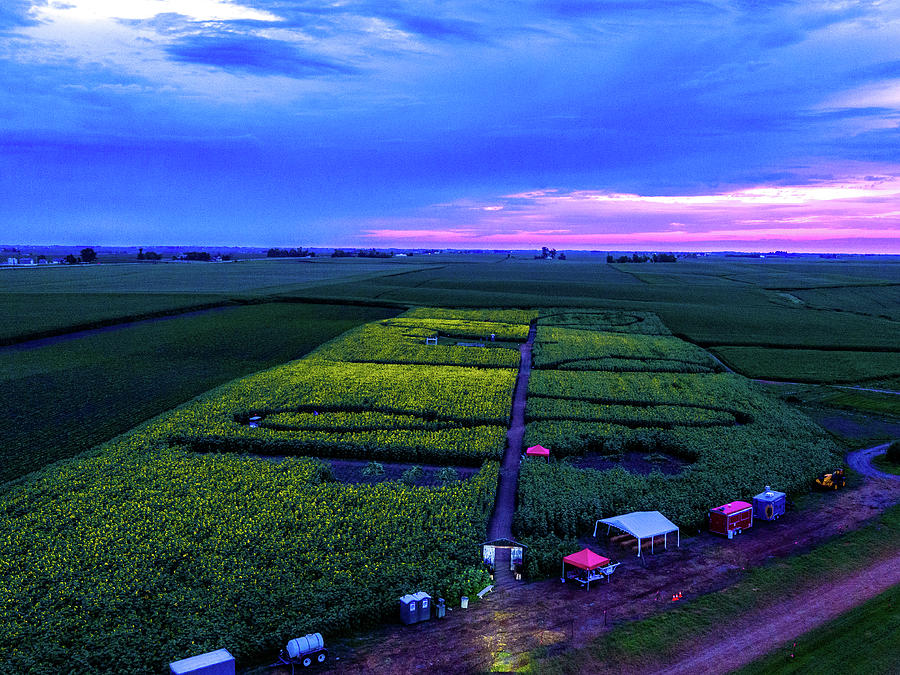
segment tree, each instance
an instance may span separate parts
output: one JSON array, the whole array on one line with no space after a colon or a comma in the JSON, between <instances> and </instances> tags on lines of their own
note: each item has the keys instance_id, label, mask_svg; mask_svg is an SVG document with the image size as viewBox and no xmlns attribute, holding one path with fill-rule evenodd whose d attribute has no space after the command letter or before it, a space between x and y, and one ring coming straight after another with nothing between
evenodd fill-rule
<instances>
[{"instance_id":1,"label":"tree","mask_svg":"<svg viewBox=\"0 0 900 675\"><path fill-rule=\"evenodd\" d=\"M144 260L145 258L144 251L143 253L143 248L139 248L139 252L137 256L137 259L140 260Z\"/></svg>"},{"instance_id":2,"label":"tree","mask_svg":"<svg viewBox=\"0 0 900 675\"><path fill-rule=\"evenodd\" d=\"M73 265L78 264L79 260L72 254L67 254L65 258L65 260L66 264Z\"/></svg>"},{"instance_id":3,"label":"tree","mask_svg":"<svg viewBox=\"0 0 900 675\"><path fill-rule=\"evenodd\" d=\"M82 262L89 263L93 262L97 259L97 255L93 248L85 248L81 250L80 255Z\"/></svg>"}]
</instances>

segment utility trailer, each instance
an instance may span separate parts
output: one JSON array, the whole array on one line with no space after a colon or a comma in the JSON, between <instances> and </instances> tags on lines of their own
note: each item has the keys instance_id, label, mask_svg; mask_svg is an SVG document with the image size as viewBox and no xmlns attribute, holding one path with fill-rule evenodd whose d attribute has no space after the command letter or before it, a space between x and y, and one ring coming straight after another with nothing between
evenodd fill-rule
<instances>
[{"instance_id":1,"label":"utility trailer","mask_svg":"<svg viewBox=\"0 0 900 675\"><path fill-rule=\"evenodd\" d=\"M272 665L290 665L292 670L295 665L300 665L304 667L309 667L314 663L324 663L328 656L328 651L324 646L323 636L319 633L312 633L300 638L295 638L289 641L286 647L279 655L279 663Z\"/></svg>"},{"instance_id":2,"label":"utility trailer","mask_svg":"<svg viewBox=\"0 0 900 675\"><path fill-rule=\"evenodd\" d=\"M721 534L729 539L752 526L753 520L753 506L747 502L735 501L709 509L709 531Z\"/></svg>"}]
</instances>

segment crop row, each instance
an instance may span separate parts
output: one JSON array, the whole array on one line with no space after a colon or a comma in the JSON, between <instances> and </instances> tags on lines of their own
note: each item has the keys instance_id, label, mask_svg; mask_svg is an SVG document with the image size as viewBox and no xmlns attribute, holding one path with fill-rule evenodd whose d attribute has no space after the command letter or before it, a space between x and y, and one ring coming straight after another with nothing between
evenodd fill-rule
<instances>
[{"instance_id":1,"label":"crop row","mask_svg":"<svg viewBox=\"0 0 900 675\"><path fill-rule=\"evenodd\" d=\"M565 328L579 328L612 333L622 333L644 335L659 335L666 336L671 335L670 331L655 314L647 312L625 312L613 310L546 310L541 312L538 322L538 326L553 326Z\"/></svg>"},{"instance_id":2,"label":"crop row","mask_svg":"<svg viewBox=\"0 0 900 675\"><path fill-rule=\"evenodd\" d=\"M309 358L248 377L221 388L174 412L162 424L172 442L188 444L198 450L374 458L473 464L488 458L498 458L502 453L516 371L511 369L345 363ZM264 418L257 428L246 423L254 414Z\"/></svg>"},{"instance_id":3,"label":"crop row","mask_svg":"<svg viewBox=\"0 0 900 675\"><path fill-rule=\"evenodd\" d=\"M689 366L693 369L700 367L708 371L714 370L717 366L714 360L702 349L673 337L634 335L601 332L596 330L566 328L539 325L534 348L534 364L536 368L553 369L572 362L599 359L660 361Z\"/></svg>"},{"instance_id":4,"label":"crop row","mask_svg":"<svg viewBox=\"0 0 900 675\"><path fill-rule=\"evenodd\" d=\"M733 412L683 404L668 404L664 403L637 405L625 403L595 403L587 401L562 398L533 397L529 402L526 421L573 420L613 423L625 426L655 426L663 428L678 426L703 427L732 425L737 423L737 415Z\"/></svg>"},{"instance_id":5,"label":"crop row","mask_svg":"<svg viewBox=\"0 0 900 675\"><path fill-rule=\"evenodd\" d=\"M425 338L441 335L490 342L489 337L493 331L497 340L515 340L524 341L527 336L528 326L427 319L394 319L364 325L317 349L309 358L335 361L435 365L446 365L518 368L520 356L518 349L500 348L484 348L443 344L425 345Z\"/></svg>"}]
</instances>

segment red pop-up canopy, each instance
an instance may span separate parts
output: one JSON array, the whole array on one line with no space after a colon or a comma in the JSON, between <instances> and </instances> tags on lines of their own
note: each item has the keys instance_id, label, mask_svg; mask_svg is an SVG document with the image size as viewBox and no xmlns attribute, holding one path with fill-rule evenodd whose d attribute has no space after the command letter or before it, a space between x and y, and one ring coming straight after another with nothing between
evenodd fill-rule
<instances>
[{"instance_id":1,"label":"red pop-up canopy","mask_svg":"<svg viewBox=\"0 0 900 675\"><path fill-rule=\"evenodd\" d=\"M527 456L538 456L549 457L550 450L540 445L535 445L527 448L526 453Z\"/></svg>"},{"instance_id":2,"label":"red pop-up canopy","mask_svg":"<svg viewBox=\"0 0 900 675\"><path fill-rule=\"evenodd\" d=\"M606 576L607 576L614 566L610 569L605 569L593 576L590 571L609 567L610 559L599 555L587 548L569 555L563 558L562 567L562 579L564 583L567 577L566 572L566 564L588 572L588 575L579 575L573 578L581 583L586 583L588 590L591 579Z\"/></svg>"},{"instance_id":3,"label":"red pop-up canopy","mask_svg":"<svg viewBox=\"0 0 900 675\"><path fill-rule=\"evenodd\" d=\"M591 570L605 566L610 562L610 559L599 555L587 548L564 557L563 560L564 564L569 564L584 570Z\"/></svg>"}]
</instances>

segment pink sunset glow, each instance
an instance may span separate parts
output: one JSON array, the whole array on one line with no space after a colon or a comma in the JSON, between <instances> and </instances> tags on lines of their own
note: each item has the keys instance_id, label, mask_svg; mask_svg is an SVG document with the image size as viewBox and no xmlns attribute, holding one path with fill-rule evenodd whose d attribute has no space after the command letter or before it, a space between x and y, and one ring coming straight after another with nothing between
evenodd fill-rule
<instances>
[{"instance_id":1,"label":"pink sunset glow","mask_svg":"<svg viewBox=\"0 0 900 675\"><path fill-rule=\"evenodd\" d=\"M809 185L757 186L706 194L674 195L639 195L586 190L568 191L548 189L509 194L481 203L468 200L434 206L418 214L399 220L373 222L364 236L393 244L507 248L531 248L545 245L571 249L614 248L693 250L768 249L779 248L797 251L818 251L900 253L900 178L883 172L876 175L818 182Z\"/></svg>"}]
</instances>

